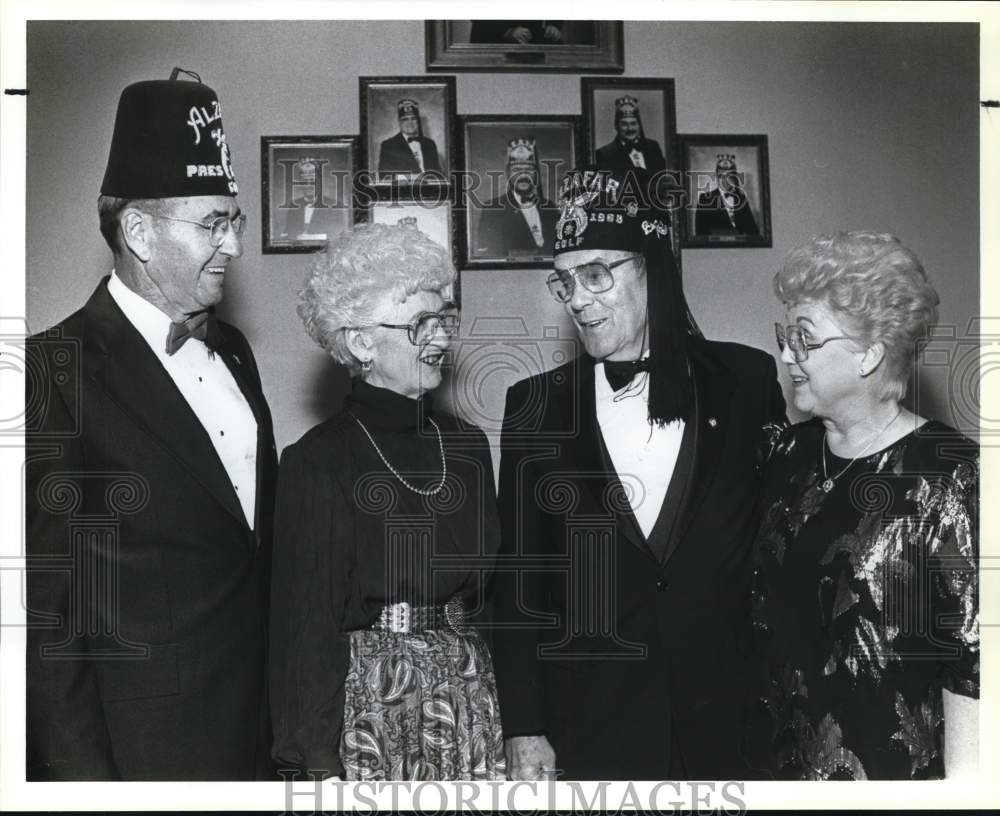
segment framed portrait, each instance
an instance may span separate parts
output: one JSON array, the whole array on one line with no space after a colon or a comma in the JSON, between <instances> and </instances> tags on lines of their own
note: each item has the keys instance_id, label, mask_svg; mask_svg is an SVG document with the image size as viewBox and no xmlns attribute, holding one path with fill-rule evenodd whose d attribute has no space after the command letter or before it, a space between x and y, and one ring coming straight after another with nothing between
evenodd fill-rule
<instances>
[{"instance_id":1,"label":"framed portrait","mask_svg":"<svg viewBox=\"0 0 1000 816\"><path fill-rule=\"evenodd\" d=\"M587 161L601 169L623 172L637 167L654 175L662 170L674 171L678 170L674 82L671 78L615 78L583 77L581 81L581 107L585 131Z\"/></svg>"},{"instance_id":2,"label":"framed portrait","mask_svg":"<svg viewBox=\"0 0 1000 816\"><path fill-rule=\"evenodd\" d=\"M544 267L552 263L556 223L559 217L558 190L563 175L577 166L580 144L579 118L574 116L537 115L470 115L461 118L463 152L466 160L464 192L465 242L463 260L466 267Z\"/></svg>"},{"instance_id":3,"label":"framed portrait","mask_svg":"<svg viewBox=\"0 0 1000 816\"><path fill-rule=\"evenodd\" d=\"M425 23L427 71L601 72L606 73L623 73L624 67L623 22L617 21L560 20L432 20Z\"/></svg>"},{"instance_id":4,"label":"framed portrait","mask_svg":"<svg viewBox=\"0 0 1000 816\"><path fill-rule=\"evenodd\" d=\"M456 165L454 140L455 104L455 77L360 77L360 107L363 166L369 181L375 186L446 186Z\"/></svg>"},{"instance_id":5,"label":"framed portrait","mask_svg":"<svg viewBox=\"0 0 1000 816\"><path fill-rule=\"evenodd\" d=\"M772 246L767 135L686 134L679 137L685 192L686 248L767 248Z\"/></svg>"},{"instance_id":6,"label":"framed portrait","mask_svg":"<svg viewBox=\"0 0 1000 816\"><path fill-rule=\"evenodd\" d=\"M358 141L356 136L261 136L262 231L262 254L315 252L323 249L329 240L354 222L353 180L358 168Z\"/></svg>"}]
</instances>

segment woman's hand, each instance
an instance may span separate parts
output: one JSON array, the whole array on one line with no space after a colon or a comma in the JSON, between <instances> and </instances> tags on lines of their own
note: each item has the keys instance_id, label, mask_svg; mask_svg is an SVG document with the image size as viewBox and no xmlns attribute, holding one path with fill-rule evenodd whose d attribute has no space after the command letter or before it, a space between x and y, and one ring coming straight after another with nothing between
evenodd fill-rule
<instances>
[{"instance_id":1,"label":"woman's hand","mask_svg":"<svg viewBox=\"0 0 1000 816\"><path fill-rule=\"evenodd\" d=\"M523 736L510 738L505 741L505 749L508 779L516 781L525 780L547 780L556 778L555 752L545 736Z\"/></svg>"}]
</instances>

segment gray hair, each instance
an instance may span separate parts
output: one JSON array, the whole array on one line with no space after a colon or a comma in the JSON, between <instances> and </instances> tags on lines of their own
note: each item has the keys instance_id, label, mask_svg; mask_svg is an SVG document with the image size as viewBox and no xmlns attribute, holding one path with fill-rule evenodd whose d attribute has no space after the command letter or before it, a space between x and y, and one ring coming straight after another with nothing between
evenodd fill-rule
<instances>
[{"instance_id":1,"label":"gray hair","mask_svg":"<svg viewBox=\"0 0 1000 816\"><path fill-rule=\"evenodd\" d=\"M880 340L886 347L879 382L881 399L900 399L905 394L917 349L937 320L939 296L916 255L892 235L865 231L816 236L788 253L781 269L774 277L774 292L783 303L818 302L845 318L853 334L869 345Z\"/></svg>"},{"instance_id":2,"label":"gray hair","mask_svg":"<svg viewBox=\"0 0 1000 816\"><path fill-rule=\"evenodd\" d=\"M387 294L398 302L419 291L439 292L452 284L457 276L448 252L409 223L395 225L375 224L360 225L335 236L325 252L316 255L299 296L297 311L310 337L354 374L360 369L360 363L347 347L347 329L371 327L379 322L376 311Z\"/></svg>"}]
</instances>

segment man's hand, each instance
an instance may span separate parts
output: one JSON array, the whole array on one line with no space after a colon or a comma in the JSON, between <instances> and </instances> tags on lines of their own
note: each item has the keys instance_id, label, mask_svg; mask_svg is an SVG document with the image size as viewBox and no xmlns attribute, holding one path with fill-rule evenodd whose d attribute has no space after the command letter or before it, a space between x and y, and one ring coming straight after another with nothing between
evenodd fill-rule
<instances>
[{"instance_id":1,"label":"man's hand","mask_svg":"<svg viewBox=\"0 0 1000 816\"><path fill-rule=\"evenodd\" d=\"M544 29L544 39L550 42L562 42L562 33L560 28L551 24L547 24Z\"/></svg>"},{"instance_id":2,"label":"man's hand","mask_svg":"<svg viewBox=\"0 0 1000 816\"><path fill-rule=\"evenodd\" d=\"M555 752L545 736L523 736L510 738L505 741L505 748L508 778L515 781L526 780L547 780L556 778Z\"/></svg>"},{"instance_id":3,"label":"man's hand","mask_svg":"<svg viewBox=\"0 0 1000 816\"><path fill-rule=\"evenodd\" d=\"M509 29L505 32L504 37L509 41L521 44L526 44L532 41L532 33L527 27L521 26L517 26Z\"/></svg>"}]
</instances>

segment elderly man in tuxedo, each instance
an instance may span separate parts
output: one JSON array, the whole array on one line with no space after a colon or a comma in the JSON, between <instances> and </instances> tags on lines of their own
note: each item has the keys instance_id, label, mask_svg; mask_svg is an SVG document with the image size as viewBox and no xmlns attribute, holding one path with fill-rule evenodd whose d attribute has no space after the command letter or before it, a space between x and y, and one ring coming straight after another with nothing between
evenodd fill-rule
<instances>
[{"instance_id":1,"label":"elderly man in tuxedo","mask_svg":"<svg viewBox=\"0 0 1000 816\"><path fill-rule=\"evenodd\" d=\"M514 779L738 779L746 772L740 756L744 663L750 647L750 555L758 488L757 453L767 424L785 417L774 359L759 350L703 338L689 313L670 249L669 216L625 176L589 171L571 174L564 186L548 288L576 328L584 353L557 368L521 381L509 388L502 436L499 493L503 539L496 574L494 655L510 776Z\"/></svg>"},{"instance_id":2,"label":"elderly man in tuxedo","mask_svg":"<svg viewBox=\"0 0 1000 816\"><path fill-rule=\"evenodd\" d=\"M622 173L631 170L645 171L652 175L664 170L666 166L660 145L654 140L646 137L642 122L637 98L627 95L615 100L615 115L614 120L616 136L611 142L597 149L596 154L596 164L599 169Z\"/></svg>"},{"instance_id":3,"label":"elderly man in tuxedo","mask_svg":"<svg viewBox=\"0 0 1000 816\"><path fill-rule=\"evenodd\" d=\"M508 141L507 152L506 186L503 194L489 201L480 212L479 227L475 234L474 255L486 258L551 257L558 211L557 205L543 197L540 167L535 139L531 137L516 137Z\"/></svg>"},{"instance_id":4,"label":"elderly man in tuxedo","mask_svg":"<svg viewBox=\"0 0 1000 816\"><path fill-rule=\"evenodd\" d=\"M410 99L402 99L397 104L397 113L400 131L396 134L380 143L377 172L382 179L391 178L398 175L409 176L427 172L441 173L441 167L436 144L432 139L423 135L420 120L420 110L417 101Z\"/></svg>"},{"instance_id":5,"label":"elderly man in tuxedo","mask_svg":"<svg viewBox=\"0 0 1000 816\"><path fill-rule=\"evenodd\" d=\"M114 255L114 267L82 308L55 327L28 340L27 516L28 596L26 765L28 780L250 780L270 776L266 676L266 612L276 455L271 422L251 348L239 330L213 316L234 260L241 255L243 221L217 94L202 82L179 79L177 68L171 78L128 85L121 96L98 207L101 230Z\"/></svg>"}]
</instances>

